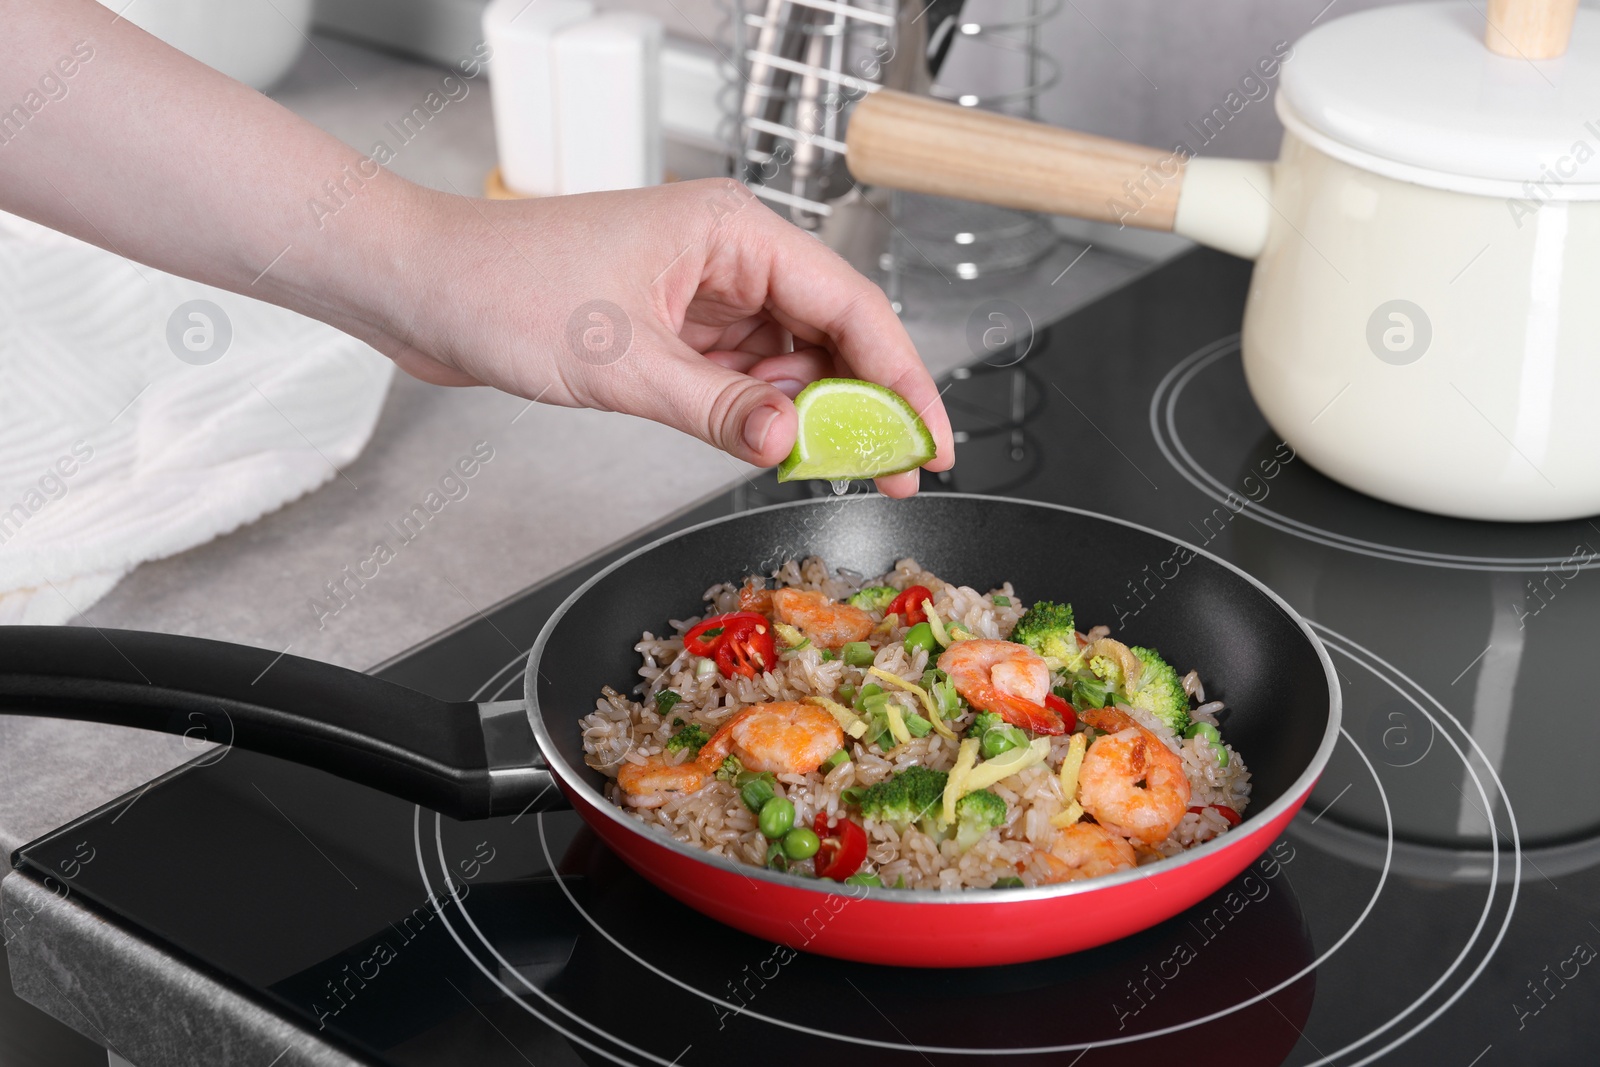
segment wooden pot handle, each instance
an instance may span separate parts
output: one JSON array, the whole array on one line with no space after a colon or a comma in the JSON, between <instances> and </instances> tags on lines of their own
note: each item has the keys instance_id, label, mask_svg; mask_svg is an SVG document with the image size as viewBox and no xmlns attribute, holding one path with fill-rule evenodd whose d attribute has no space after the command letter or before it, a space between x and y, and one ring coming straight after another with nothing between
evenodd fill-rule
<instances>
[{"instance_id":1,"label":"wooden pot handle","mask_svg":"<svg viewBox=\"0 0 1600 1067\"><path fill-rule=\"evenodd\" d=\"M1172 230L1185 163L1177 154L889 90L880 90L858 102L848 122L846 163L858 181L896 189L1160 230Z\"/></svg>"},{"instance_id":2,"label":"wooden pot handle","mask_svg":"<svg viewBox=\"0 0 1600 1067\"><path fill-rule=\"evenodd\" d=\"M1578 0L1487 0L1485 43L1490 50L1500 55L1522 59L1547 59L1561 56L1566 51L1578 6Z\"/></svg>"}]
</instances>

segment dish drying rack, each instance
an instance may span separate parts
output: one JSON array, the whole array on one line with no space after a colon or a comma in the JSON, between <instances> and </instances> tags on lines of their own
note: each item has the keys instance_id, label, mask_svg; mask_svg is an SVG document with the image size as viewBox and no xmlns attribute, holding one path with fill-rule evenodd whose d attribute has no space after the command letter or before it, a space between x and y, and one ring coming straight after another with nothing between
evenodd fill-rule
<instances>
[{"instance_id":1,"label":"dish drying rack","mask_svg":"<svg viewBox=\"0 0 1600 1067\"><path fill-rule=\"evenodd\" d=\"M1048 252L1057 238L1047 219L1028 213L856 186L846 167L846 133L851 106L863 96L887 87L1036 118L1038 97L1059 79L1059 65L1039 46L1039 28L1062 8L1062 0L729 0L724 0L727 68L721 103L729 172L794 223L816 234L861 270L880 273L898 310L902 272L930 272L965 279L1027 265ZM957 38L997 52L1016 84L982 89L940 83L935 80ZM988 21L980 21L979 6L989 9Z\"/></svg>"}]
</instances>

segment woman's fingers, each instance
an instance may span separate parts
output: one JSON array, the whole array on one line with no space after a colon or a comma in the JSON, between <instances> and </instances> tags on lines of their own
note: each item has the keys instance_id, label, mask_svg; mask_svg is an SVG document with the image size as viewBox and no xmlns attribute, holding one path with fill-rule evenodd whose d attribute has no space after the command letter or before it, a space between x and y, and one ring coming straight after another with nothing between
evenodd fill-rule
<instances>
[{"instance_id":1,"label":"woman's fingers","mask_svg":"<svg viewBox=\"0 0 1600 1067\"><path fill-rule=\"evenodd\" d=\"M605 406L673 426L755 466L772 467L782 461L793 447L798 422L791 399L780 387L726 365L712 356L730 356L738 353L699 354L671 334L636 339L633 348L616 364L588 369L588 391Z\"/></svg>"},{"instance_id":2,"label":"woman's fingers","mask_svg":"<svg viewBox=\"0 0 1600 1067\"><path fill-rule=\"evenodd\" d=\"M769 231L761 235L771 245L767 308L800 342L831 346L856 376L889 387L906 399L927 424L937 446L937 456L926 465L931 471L947 470L955 462L952 430L937 388L883 292L820 241L770 215L760 224Z\"/></svg>"}]
</instances>

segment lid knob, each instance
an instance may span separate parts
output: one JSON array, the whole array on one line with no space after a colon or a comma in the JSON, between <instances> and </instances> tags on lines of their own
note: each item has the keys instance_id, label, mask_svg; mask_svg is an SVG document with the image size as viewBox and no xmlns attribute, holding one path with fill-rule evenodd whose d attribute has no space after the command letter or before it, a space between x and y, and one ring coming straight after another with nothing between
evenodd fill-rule
<instances>
[{"instance_id":1,"label":"lid knob","mask_svg":"<svg viewBox=\"0 0 1600 1067\"><path fill-rule=\"evenodd\" d=\"M1559 57L1566 52L1579 0L1487 0L1485 43L1490 50L1502 56L1533 60Z\"/></svg>"}]
</instances>

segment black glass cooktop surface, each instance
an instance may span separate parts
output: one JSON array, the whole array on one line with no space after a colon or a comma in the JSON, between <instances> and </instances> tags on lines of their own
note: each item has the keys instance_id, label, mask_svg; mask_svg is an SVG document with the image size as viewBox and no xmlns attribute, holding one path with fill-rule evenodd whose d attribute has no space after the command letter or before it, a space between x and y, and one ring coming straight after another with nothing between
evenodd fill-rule
<instances>
[{"instance_id":1,"label":"black glass cooktop surface","mask_svg":"<svg viewBox=\"0 0 1600 1067\"><path fill-rule=\"evenodd\" d=\"M954 375L945 398L958 429L958 467L926 486L1075 504L1136 521L1213 550L1262 578L1305 614L1326 642L1344 685L1346 724L1336 753L1305 811L1255 865L1212 899L1151 931L1087 953L1010 968L933 972L849 964L793 952L717 925L658 892L622 865L570 814L524 815L465 825L314 771L241 751L220 751L18 852L20 869L223 980L300 1027L306 1038L384 1064L1044 1063L1049 1064L1586 1064L1599 1044L1600 790L1592 765L1600 739L1591 650L1600 642L1600 529L1587 522L1492 526L1409 512L1365 498L1322 477L1270 432L1245 392L1236 339L1249 268L1220 255L1196 251L1039 333L1026 355L1004 350ZM604 559L692 522L817 491L756 478L385 666L383 675L454 700L517 696L523 657L549 612ZM1175 577L1153 562L1109 623L1133 628Z\"/></svg>"}]
</instances>

